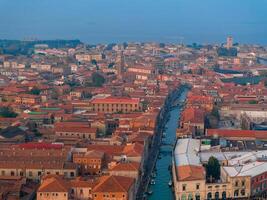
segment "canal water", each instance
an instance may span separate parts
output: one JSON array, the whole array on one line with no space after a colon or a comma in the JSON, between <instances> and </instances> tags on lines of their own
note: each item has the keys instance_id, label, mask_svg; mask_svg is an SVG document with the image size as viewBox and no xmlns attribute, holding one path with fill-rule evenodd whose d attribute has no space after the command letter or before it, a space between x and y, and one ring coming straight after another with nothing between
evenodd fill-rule
<instances>
[{"instance_id":1,"label":"canal water","mask_svg":"<svg viewBox=\"0 0 267 200\"><path fill-rule=\"evenodd\" d=\"M151 200L173 200L174 198L173 191L172 193L172 188L168 186L168 184L171 179L171 172L169 169L170 164L171 166L172 156L172 149L173 147L165 145L162 145L160 149L160 154L161 159L158 159L156 164L157 174L156 178L154 178L155 182L155 185L150 185L149 190L153 191L152 195L150 195L148 199ZM164 144L175 144L176 136L176 130L178 123L178 122L182 108L178 107L176 107L170 111L170 117L167 123L166 124L165 129L166 137L162 139ZM186 97L188 90L184 90L181 94L178 100L182 102L186 99Z\"/></svg>"}]
</instances>

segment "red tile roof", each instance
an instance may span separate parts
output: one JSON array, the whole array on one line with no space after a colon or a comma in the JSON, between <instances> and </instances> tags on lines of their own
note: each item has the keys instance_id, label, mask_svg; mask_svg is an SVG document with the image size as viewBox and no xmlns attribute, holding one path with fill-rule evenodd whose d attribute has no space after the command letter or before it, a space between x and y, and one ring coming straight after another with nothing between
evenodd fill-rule
<instances>
[{"instance_id":1,"label":"red tile roof","mask_svg":"<svg viewBox=\"0 0 267 200\"><path fill-rule=\"evenodd\" d=\"M207 129L206 132L207 136L214 136L230 138L241 138L239 139L246 138L263 139L267 139L267 131L263 131L249 130L237 130L219 129Z\"/></svg>"},{"instance_id":2,"label":"red tile roof","mask_svg":"<svg viewBox=\"0 0 267 200\"><path fill-rule=\"evenodd\" d=\"M186 181L201 180L205 179L205 170L203 166L185 165L183 166L181 166L177 167L177 172L178 170L177 176L178 174L178 180L181 181Z\"/></svg>"},{"instance_id":3,"label":"red tile roof","mask_svg":"<svg viewBox=\"0 0 267 200\"><path fill-rule=\"evenodd\" d=\"M40 143L26 143L17 145L21 148L28 149L61 149L63 146L63 144L55 144L42 142Z\"/></svg>"},{"instance_id":4,"label":"red tile roof","mask_svg":"<svg viewBox=\"0 0 267 200\"><path fill-rule=\"evenodd\" d=\"M134 183L134 179L132 178L119 176L115 176L111 175L113 176L104 176L100 178L100 182L99 183L93 190L93 192L97 193L108 192L116 193L117 192L125 192L125 193L129 191L131 187Z\"/></svg>"},{"instance_id":5,"label":"red tile roof","mask_svg":"<svg viewBox=\"0 0 267 200\"><path fill-rule=\"evenodd\" d=\"M141 101L140 100L139 98L121 98L110 97L106 98L96 98L91 101L91 103L96 104L110 103L117 104L137 104Z\"/></svg>"}]
</instances>

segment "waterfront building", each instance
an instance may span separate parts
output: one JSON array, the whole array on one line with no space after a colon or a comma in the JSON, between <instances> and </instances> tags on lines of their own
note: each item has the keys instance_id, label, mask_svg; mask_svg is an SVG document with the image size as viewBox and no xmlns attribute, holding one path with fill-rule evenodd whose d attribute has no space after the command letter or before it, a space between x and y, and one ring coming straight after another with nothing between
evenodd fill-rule
<instances>
[{"instance_id":1,"label":"waterfront building","mask_svg":"<svg viewBox=\"0 0 267 200\"><path fill-rule=\"evenodd\" d=\"M249 198L255 196L260 195L266 191L267 187L266 175L267 171L267 150L253 152L249 151L244 152L234 151L228 151L222 152L214 149L210 146L198 139L192 139L188 138L186 139L178 139L175 147L172 167L174 188L176 200L197 199L223 199L232 198L236 199L243 198ZM206 173L204 166L208 161L211 156L212 156L218 159L221 165L220 170L220 179L216 181L211 182L207 180Z\"/></svg>"}]
</instances>

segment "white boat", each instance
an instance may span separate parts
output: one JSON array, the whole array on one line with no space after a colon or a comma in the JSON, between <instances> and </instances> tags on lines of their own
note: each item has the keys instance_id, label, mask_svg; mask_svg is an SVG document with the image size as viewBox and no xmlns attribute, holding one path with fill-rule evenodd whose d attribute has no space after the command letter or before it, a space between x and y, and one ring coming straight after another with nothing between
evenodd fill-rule
<instances>
[{"instance_id":1,"label":"white boat","mask_svg":"<svg viewBox=\"0 0 267 200\"><path fill-rule=\"evenodd\" d=\"M151 179L150 183L151 185L155 185L156 184L154 179Z\"/></svg>"},{"instance_id":2,"label":"white boat","mask_svg":"<svg viewBox=\"0 0 267 200\"><path fill-rule=\"evenodd\" d=\"M152 173L151 177L154 178L156 178L156 173L154 173L156 172Z\"/></svg>"},{"instance_id":3,"label":"white boat","mask_svg":"<svg viewBox=\"0 0 267 200\"><path fill-rule=\"evenodd\" d=\"M150 189L147 193L148 195L152 195L153 191L151 190Z\"/></svg>"},{"instance_id":4,"label":"white boat","mask_svg":"<svg viewBox=\"0 0 267 200\"><path fill-rule=\"evenodd\" d=\"M168 184L170 188L172 185L172 181L170 180Z\"/></svg>"}]
</instances>

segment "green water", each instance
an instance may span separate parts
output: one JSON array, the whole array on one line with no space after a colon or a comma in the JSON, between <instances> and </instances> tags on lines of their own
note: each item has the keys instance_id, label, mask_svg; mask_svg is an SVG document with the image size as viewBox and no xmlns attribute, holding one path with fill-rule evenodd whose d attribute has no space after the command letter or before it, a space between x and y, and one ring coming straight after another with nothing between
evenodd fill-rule
<instances>
[{"instance_id":1,"label":"green water","mask_svg":"<svg viewBox=\"0 0 267 200\"><path fill-rule=\"evenodd\" d=\"M171 179L171 175L169 170L168 169L169 165L171 165L172 156L171 151L172 151L172 147L168 146L161 146L161 152L160 150L161 159L158 159L157 163L156 164L157 172L157 176L155 179L156 184L150 186L150 190L152 190L153 194L147 199L152 200L170 200L174 199L174 194L173 196L172 188L168 186L168 184ZM176 107L170 113L170 117L165 127L166 129L166 138L164 138L162 142L170 144L174 144L176 139L176 130L178 123L178 118L180 117L181 109L182 108ZM181 94L179 100L183 101L186 97L187 91L186 91Z\"/></svg>"}]
</instances>

